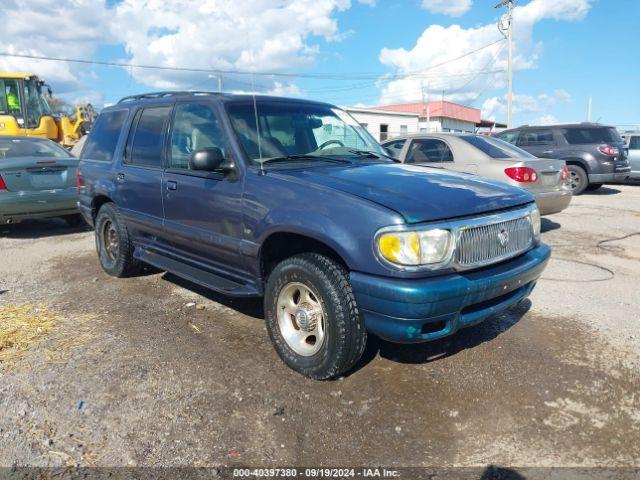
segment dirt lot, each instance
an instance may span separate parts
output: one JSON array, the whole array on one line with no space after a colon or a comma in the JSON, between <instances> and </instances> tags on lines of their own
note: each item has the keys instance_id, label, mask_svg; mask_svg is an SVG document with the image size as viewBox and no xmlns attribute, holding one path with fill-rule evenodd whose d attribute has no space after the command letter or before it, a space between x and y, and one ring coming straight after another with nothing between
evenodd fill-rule
<instances>
[{"instance_id":1,"label":"dirt lot","mask_svg":"<svg viewBox=\"0 0 640 480\"><path fill-rule=\"evenodd\" d=\"M41 304L48 312L60 315L55 328L14 363L0 366L0 465L160 465L315 465L464 466L492 464L510 466L640 466L640 293L640 185L610 186L575 199L567 211L544 219L544 240L554 246L553 259L529 302L506 314L444 340L420 346L399 346L372 340L362 363L349 376L334 382L312 382L285 368L268 341L259 300L230 300L202 290L171 275L153 272L122 281L103 274L95 256L92 231L68 229L62 221L41 221L0 228L0 307Z\"/></svg>"}]
</instances>

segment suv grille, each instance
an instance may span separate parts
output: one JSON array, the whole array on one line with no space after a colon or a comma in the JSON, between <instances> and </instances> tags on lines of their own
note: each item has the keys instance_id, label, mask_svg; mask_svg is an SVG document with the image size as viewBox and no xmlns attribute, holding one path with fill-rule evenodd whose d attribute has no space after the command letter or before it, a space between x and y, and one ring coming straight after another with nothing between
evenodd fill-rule
<instances>
[{"instance_id":1,"label":"suv grille","mask_svg":"<svg viewBox=\"0 0 640 480\"><path fill-rule=\"evenodd\" d=\"M459 266L466 268L477 267L494 263L513 257L529 249L533 242L533 234L530 220L528 216L487 225L477 226L461 229L456 250L456 260Z\"/></svg>"}]
</instances>

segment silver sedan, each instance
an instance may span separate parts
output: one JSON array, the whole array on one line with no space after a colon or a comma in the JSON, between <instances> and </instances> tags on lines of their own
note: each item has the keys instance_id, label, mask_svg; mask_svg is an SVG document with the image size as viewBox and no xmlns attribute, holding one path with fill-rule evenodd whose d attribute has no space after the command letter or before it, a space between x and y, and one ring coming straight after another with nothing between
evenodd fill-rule
<instances>
[{"instance_id":1,"label":"silver sedan","mask_svg":"<svg viewBox=\"0 0 640 480\"><path fill-rule=\"evenodd\" d=\"M521 149L501 140L483 135L471 134L431 133L397 137L382 144L390 154L405 163L437 167L474 174L520 187L529 191L535 195L537 205L542 215L546 215L563 211L569 204L572 197L569 181L569 173L563 160L538 158Z\"/></svg>"}]
</instances>

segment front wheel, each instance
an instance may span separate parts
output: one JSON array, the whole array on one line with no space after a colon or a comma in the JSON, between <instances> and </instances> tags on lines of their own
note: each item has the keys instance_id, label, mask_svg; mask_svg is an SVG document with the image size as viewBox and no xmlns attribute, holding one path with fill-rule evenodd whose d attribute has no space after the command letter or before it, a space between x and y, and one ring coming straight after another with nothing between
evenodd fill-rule
<instances>
[{"instance_id":1,"label":"front wheel","mask_svg":"<svg viewBox=\"0 0 640 480\"><path fill-rule=\"evenodd\" d=\"M363 354L366 343L367 335L349 280L348 272L338 263L324 255L309 253L292 257L279 263L268 278L265 295L265 309L267 329L276 350L282 360L292 369L308 377L318 380L334 378L351 369Z\"/></svg>"}]
</instances>

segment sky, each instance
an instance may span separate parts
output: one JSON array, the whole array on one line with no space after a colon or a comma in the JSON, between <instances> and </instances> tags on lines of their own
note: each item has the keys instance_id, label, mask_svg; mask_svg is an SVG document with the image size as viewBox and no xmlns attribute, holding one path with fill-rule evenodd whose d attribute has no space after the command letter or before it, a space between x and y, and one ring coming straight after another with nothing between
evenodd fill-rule
<instances>
[{"instance_id":1,"label":"sky","mask_svg":"<svg viewBox=\"0 0 640 480\"><path fill-rule=\"evenodd\" d=\"M505 122L507 45L497 26L506 10L493 8L497 0L105 0L0 0L3 23L2 53L203 70L178 71L98 65L0 56L0 70L34 72L46 80L57 95L70 102L89 101L99 108L130 94L159 90L186 89L217 90L219 77L226 92L252 91L320 100L343 106L373 106L414 101L443 99L481 108L483 118ZM640 54L636 53L640 38L640 0L517 0L514 15L514 125L586 121L588 100L592 98L592 120L617 125L640 125Z\"/></svg>"}]
</instances>

